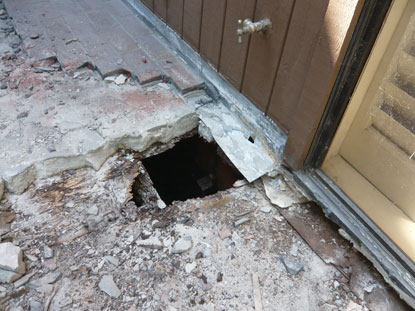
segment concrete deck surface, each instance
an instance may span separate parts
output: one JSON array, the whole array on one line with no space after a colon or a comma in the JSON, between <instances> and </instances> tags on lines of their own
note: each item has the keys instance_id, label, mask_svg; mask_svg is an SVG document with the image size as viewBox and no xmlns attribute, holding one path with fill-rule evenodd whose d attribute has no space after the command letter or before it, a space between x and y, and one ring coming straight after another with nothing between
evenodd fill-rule
<instances>
[{"instance_id":1,"label":"concrete deck surface","mask_svg":"<svg viewBox=\"0 0 415 311\"><path fill-rule=\"evenodd\" d=\"M260 139L248 143L253 132L227 108L226 103L211 99L203 89L204 82L153 30L145 25L121 0L0 0L0 243L12 242L23 250L26 273L16 282L3 281L11 271L0 269L0 310L255 310L262 305L264 310L336 310L365 311L409 310L363 258L354 254L353 247L333 229L322 239L317 230L324 217L311 225L312 208L295 190L289 180L275 174L261 181L259 177L275 168L277 163L261 146ZM241 181L229 189L207 197L177 202L166 208L136 206L132 199L135 178L141 174L141 157L172 146L172 141L191 131L197 132L207 140L216 140L225 152L236 157L233 161L236 166L249 162L244 173L249 181ZM283 215L300 218L315 236L317 242L347 258L356 258L355 263L337 267L331 253L325 257L311 248ZM283 262L287 259L304 265L297 274L291 274ZM189 250L179 254L172 252L182 239L192 242ZM235 227L235 220L249 219L241 225ZM155 190L148 185L148 193Z\"/></svg>"}]
</instances>

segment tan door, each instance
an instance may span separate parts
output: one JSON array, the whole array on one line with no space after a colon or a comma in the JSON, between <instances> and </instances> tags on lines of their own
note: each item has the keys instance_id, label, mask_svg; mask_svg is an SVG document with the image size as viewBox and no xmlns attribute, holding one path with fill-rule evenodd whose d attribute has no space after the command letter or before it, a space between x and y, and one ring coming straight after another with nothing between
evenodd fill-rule
<instances>
[{"instance_id":1,"label":"tan door","mask_svg":"<svg viewBox=\"0 0 415 311\"><path fill-rule=\"evenodd\" d=\"M395 0L392 6L363 73L326 159L322 168L411 259L415 262L415 0Z\"/></svg>"}]
</instances>

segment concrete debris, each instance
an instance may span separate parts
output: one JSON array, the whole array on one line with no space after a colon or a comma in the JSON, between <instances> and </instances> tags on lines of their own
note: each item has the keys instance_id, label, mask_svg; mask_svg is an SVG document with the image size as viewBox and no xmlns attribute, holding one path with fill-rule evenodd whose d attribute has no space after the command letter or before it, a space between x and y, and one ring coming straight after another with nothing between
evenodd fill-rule
<instances>
[{"instance_id":1,"label":"concrete debris","mask_svg":"<svg viewBox=\"0 0 415 311\"><path fill-rule=\"evenodd\" d=\"M157 238L156 237L152 237L144 240L140 240L136 241L136 244L141 247L146 248L152 249L156 249L160 250L164 248L164 246L162 242Z\"/></svg>"},{"instance_id":2,"label":"concrete debris","mask_svg":"<svg viewBox=\"0 0 415 311\"><path fill-rule=\"evenodd\" d=\"M0 243L0 281L9 283L14 281L21 277L26 271L25 264L23 260L23 253L19 247L15 246L9 242Z\"/></svg>"},{"instance_id":3,"label":"concrete debris","mask_svg":"<svg viewBox=\"0 0 415 311\"><path fill-rule=\"evenodd\" d=\"M99 289L107 294L111 297L113 298L117 298L120 297L121 293L121 292L115 283L112 275L104 275L98 285Z\"/></svg>"},{"instance_id":4,"label":"concrete debris","mask_svg":"<svg viewBox=\"0 0 415 311\"><path fill-rule=\"evenodd\" d=\"M269 205L262 206L260 209L261 212L265 213L269 213L271 212L273 208L272 206L268 204Z\"/></svg>"},{"instance_id":5,"label":"concrete debris","mask_svg":"<svg viewBox=\"0 0 415 311\"><path fill-rule=\"evenodd\" d=\"M47 274L41 278L35 280L28 283L28 287L31 288L35 289L39 287L41 287L48 284L52 284L56 282L61 276L62 275L61 272L57 271L59 272L51 272Z\"/></svg>"},{"instance_id":6,"label":"concrete debris","mask_svg":"<svg viewBox=\"0 0 415 311\"><path fill-rule=\"evenodd\" d=\"M192 247L192 238L189 236L185 236L177 241L172 248L171 251L172 254L181 254L191 249Z\"/></svg>"},{"instance_id":7,"label":"concrete debris","mask_svg":"<svg viewBox=\"0 0 415 311\"><path fill-rule=\"evenodd\" d=\"M32 299L29 301L30 311L43 311L44 309L42 304L40 304L42 303L36 300Z\"/></svg>"},{"instance_id":8,"label":"concrete debris","mask_svg":"<svg viewBox=\"0 0 415 311\"><path fill-rule=\"evenodd\" d=\"M120 85L125 84L126 80L127 80L127 76L123 74L120 74L120 75L116 77L114 81L116 83L114 84Z\"/></svg>"},{"instance_id":9,"label":"concrete debris","mask_svg":"<svg viewBox=\"0 0 415 311\"><path fill-rule=\"evenodd\" d=\"M163 209L167 207L167 206L163 200L159 199L157 201L157 206L159 209Z\"/></svg>"},{"instance_id":10,"label":"concrete debris","mask_svg":"<svg viewBox=\"0 0 415 311\"><path fill-rule=\"evenodd\" d=\"M11 283L16 280L20 278L22 275L11 271L5 270L0 269L0 283Z\"/></svg>"},{"instance_id":11,"label":"concrete debris","mask_svg":"<svg viewBox=\"0 0 415 311\"><path fill-rule=\"evenodd\" d=\"M195 269L197 264L194 262L190 263L189 263L185 265L185 271L188 275L189 274Z\"/></svg>"},{"instance_id":12,"label":"concrete debris","mask_svg":"<svg viewBox=\"0 0 415 311\"><path fill-rule=\"evenodd\" d=\"M96 206L92 206L87 209L87 214L95 216L97 216L99 212L99 208Z\"/></svg>"},{"instance_id":13,"label":"concrete debris","mask_svg":"<svg viewBox=\"0 0 415 311\"><path fill-rule=\"evenodd\" d=\"M238 188L248 184L248 181L246 180L238 180L234 182L233 186L234 188Z\"/></svg>"},{"instance_id":14,"label":"concrete debris","mask_svg":"<svg viewBox=\"0 0 415 311\"><path fill-rule=\"evenodd\" d=\"M205 90L194 90L183 96L176 91L178 76L162 80L178 60L177 55L121 2L56 1L50 6L47 1L28 1L21 11L20 1L0 0L0 11L6 3L21 36L16 36L12 21L0 19L0 118L0 195L4 192L0 206L0 239L17 241L25 253L28 272L12 283L8 283L18 273L0 268L0 280L7 281L0 286L0 309L11 310L171 310L258 310L262 294L262 307L267 310L343 310L364 304L366 309L407 311L396 307L396 300L384 299L386 309L376 308L381 297L390 296L383 287L370 287L382 281L363 282L352 274L363 275L354 268L340 273L338 268L324 263L287 220L283 212L301 213L303 206L282 210L273 209L263 190L261 176L268 171L275 178L278 195L292 193L293 184L278 177L277 164L262 145L261 140L227 104L209 96ZM144 174L143 159L165 152L182 139L198 134L211 142L217 141L227 157L218 149L219 156L234 163L246 179L227 183L229 188L205 197L172 202L167 208L150 178L143 184L138 177ZM88 24L101 18L100 12L112 12L99 33L78 32L72 30L86 28L79 24L79 8L90 5L81 15L88 18ZM277 251L291 259L301 258L307 266L300 277L291 277L285 264L271 260ZM204 172L196 178L201 189L207 189L216 176ZM49 17L57 7L70 7L64 20ZM339 245L339 235L334 236L318 235L330 248L334 237ZM43 30L48 26L55 38L47 52L49 35ZM92 46L95 50L86 57L75 52ZM95 45L96 35L109 35L102 44ZM144 53L137 55L137 42L130 41L133 35ZM94 44L83 45L90 35ZM124 70L128 70L139 82L133 80ZM345 247L343 258L352 251ZM40 35L37 39L30 39L31 33ZM136 53L124 52L134 46ZM237 225L251 220L249 225ZM35 15L37 23L30 23Z\"/></svg>"},{"instance_id":15,"label":"concrete debris","mask_svg":"<svg viewBox=\"0 0 415 311\"><path fill-rule=\"evenodd\" d=\"M232 234L230 230L228 229L222 229L224 230L220 230L219 233L220 238L223 240L227 238L232 236Z\"/></svg>"},{"instance_id":16,"label":"concrete debris","mask_svg":"<svg viewBox=\"0 0 415 311\"><path fill-rule=\"evenodd\" d=\"M115 82L115 81L117 77L115 76L108 76L104 78L104 81L108 83L111 83Z\"/></svg>"},{"instance_id":17,"label":"concrete debris","mask_svg":"<svg viewBox=\"0 0 415 311\"><path fill-rule=\"evenodd\" d=\"M289 274L290 273L291 275L295 275L297 274L302 270L304 266L302 263L292 260L289 259L285 257L280 257L280 259Z\"/></svg>"},{"instance_id":18,"label":"concrete debris","mask_svg":"<svg viewBox=\"0 0 415 311\"><path fill-rule=\"evenodd\" d=\"M119 260L116 258L112 256L105 256L104 258L105 262L112 264L114 266L118 266L119 264Z\"/></svg>"},{"instance_id":19,"label":"concrete debris","mask_svg":"<svg viewBox=\"0 0 415 311\"><path fill-rule=\"evenodd\" d=\"M293 245L291 248L290 253L291 256L296 257L297 257L298 253L298 249L297 245Z\"/></svg>"},{"instance_id":20,"label":"concrete debris","mask_svg":"<svg viewBox=\"0 0 415 311\"><path fill-rule=\"evenodd\" d=\"M243 217L245 218L242 218L234 222L234 226L236 227L246 223L250 221L250 218Z\"/></svg>"},{"instance_id":21,"label":"concrete debris","mask_svg":"<svg viewBox=\"0 0 415 311\"><path fill-rule=\"evenodd\" d=\"M43 249L43 258L46 259L51 259L53 256L53 251L50 247L46 246L44 246Z\"/></svg>"},{"instance_id":22,"label":"concrete debris","mask_svg":"<svg viewBox=\"0 0 415 311\"><path fill-rule=\"evenodd\" d=\"M304 201L302 197L300 197L291 191L282 190L280 187L280 177L274 178L267 176L262 176L262 180L266 193L272 204L273 204L281 208L287 208L296 203L303 203Z\"/></svg>"},{"instance_id":23,"label":"concrete debris","mask_svg":"<svg viewBox=\"0 0 415 311\"><path fill-rule=\"evenodd\" d=\"M35 272L34 271L30 273L25 275L19 279L14 282L13 284L15 288L19 288L21 286L25 285L30 279L34 274L35 276Z\"/></svg>"}]
</instances>

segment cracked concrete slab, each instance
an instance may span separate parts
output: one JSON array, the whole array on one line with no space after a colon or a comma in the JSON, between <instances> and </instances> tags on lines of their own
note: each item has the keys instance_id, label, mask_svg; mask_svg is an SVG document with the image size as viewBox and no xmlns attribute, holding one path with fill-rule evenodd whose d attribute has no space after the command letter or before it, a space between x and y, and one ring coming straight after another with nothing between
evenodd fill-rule
<instances>
[{"instance_id":1,"label":"cracked concrete slab","mask_svg":"<svg viewBox=\"0 0 415 311\"><path fill-rule=\"evenodd\" d=\"M121 87L107 84L98 78L80 82L74 78L64 83L57 83L66 78L61 74L54 78L55 86L53 92L44 91L41 87L35 88L31 97L22 99L18 94L4 90L0 90L0 119L4 128L0 134L2 145L1 151L0 174L8 191L21 194L36 178L50 176L68 169L74 169L87 166L98 169L107 158L120 148L142 151L157 142L165 143L194 129L198 124L198 117L193 106L177 95L172 85L156 85L144 88L137 85L125 85Z\"/></svg>"}]
</instances>

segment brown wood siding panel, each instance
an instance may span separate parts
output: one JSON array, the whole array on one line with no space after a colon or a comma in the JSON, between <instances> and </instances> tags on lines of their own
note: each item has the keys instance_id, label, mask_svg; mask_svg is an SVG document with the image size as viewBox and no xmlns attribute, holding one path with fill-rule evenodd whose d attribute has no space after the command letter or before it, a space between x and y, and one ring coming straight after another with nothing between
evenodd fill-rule
<instances>
[{"instance_id":1,"label":"brown wood siding panel","mask_svg":"<svg viewBox=\"0 0 415 311\"><path fill-rule=\"evenodd\" d=\"M164 21L168 20L167 19L167 4L168 0L154 0L154 12Z\"/></svg>"},{"instance_id":2,"label":"brown wood siding panel","mask_svg":"<svg viewBox=\"0 0 415 311\"><path fill-rule=\"evenodd\" d=\"M313 54L323 23L329 0L320 1L310 0L297 0L295 6L285 47L283 53L280 66L275 83L271 100L268 110L268 114L281 128L287 132L291 129L293 118L310 65Z\"/></svg>"},{"instance_id":3,"label":"brown wood siding panel","mask_svg":"<svg viewBox=\"0 0 415 311\"><path fill-rule=\"evenodd\" d=\"M184 4L183 27L183 37L195 50L199 51L200 35L201 24L202 14L202 10L203 0L184 0Z\"/></svg>"},{"instance_id":4,"label":"brown wood siding panel","mask_svg":"<svg viewBox=\"0 0 415 311\"><path fill-rule=\"evenodd\" d=\"M242 44L238 44L238 39L236 33L238 26L238 19L244 19L248 18L252 19L254 14L255 8L256 0L228 0L227 3L226 13L224 29L221 56L219 66L219 72L227 78L236 88L240 90L242 82L243 74L245 67L249 41L248 37L243 38Z\"/></svg>"},{"instance_id":5,"label":"brown wood siding panel","mask_svg":"<svg viewBox=\"0 0 415 311\"><path fill-rule=\"evenodd\" d=\"M243 82L242 91L255 105L263 111L265 111L269 103L275 78L285 41L290 19L294 4L294 0L258 0L257 3L254 22L259 21L264 18L271 18L272 28L267 34L260 33L256 33L251 36L249 51Z\"/></svg>"},{"instance_id":6,"label":"brown wood siding panel","mask_svg":"<svg viewBox=\"0 0 415 311\"><path fill-rule=\"evenodd\" d=\"M166 0L168 1L167 6L167 21L168 25L172 28L179 34L182 36L183 32L182 25L183 27L183 10L184 0Z\"/></svg>"},{"instance_id":7,"label":"brown wood siding panel","mask_svg":"<svg viewBox=\"0 0 415 311\"><path fill-rule=\"evenodd\" d=\"M154 0L142 0L143 3L149 8L153 11L154 5Z\"/></svg>"},{"instance_id":8,"label":"brown wood siding panel","mask_svg":"<svg viewBox=\"0 0 415 311\"><path fill-rule=\"evenodd\" d=\"M284 152L284 159L292 169L298 169L302 167L323 112L329 95L343 59L358 17L364 0L351 0L347 1L339 0L331 0L329 4L319 36L304 83L288 137L287 143Z\"/></svg>"},{"instance_id":9,"label":"brown wood siding panel","mask_svg":"<svg viewBox=\"0 0 415 311\"><path fill-rule=\"evenodd\" d=\"M217 68L218 67L221 48L225 13L226 9L226 0L204 0L201 36L200 49L200 54L205 58Z\"/></svg>"}]
</instances>

